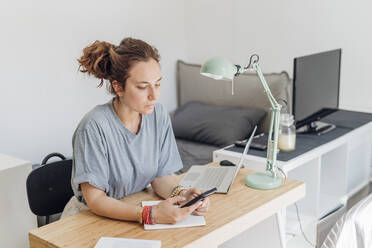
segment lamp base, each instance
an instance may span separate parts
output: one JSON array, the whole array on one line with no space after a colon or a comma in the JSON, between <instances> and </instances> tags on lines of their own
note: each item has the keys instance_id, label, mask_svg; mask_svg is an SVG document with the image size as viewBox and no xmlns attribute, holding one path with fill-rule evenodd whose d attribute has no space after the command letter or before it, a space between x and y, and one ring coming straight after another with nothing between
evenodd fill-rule
<instances>
[{"instance_id":1,"label":"lamp base","mask_svg":"<svg viewBox=\"0 0 372 248\"><path fill-rule=\"evenodd\" d=\"M245 184L249 187L257 189L261 189L265 190L274 189L282 185L282 178L280 177L271 177L273 176L266 173L255 173L247 176L245 180Z\"/></svg>"}]
</instances>

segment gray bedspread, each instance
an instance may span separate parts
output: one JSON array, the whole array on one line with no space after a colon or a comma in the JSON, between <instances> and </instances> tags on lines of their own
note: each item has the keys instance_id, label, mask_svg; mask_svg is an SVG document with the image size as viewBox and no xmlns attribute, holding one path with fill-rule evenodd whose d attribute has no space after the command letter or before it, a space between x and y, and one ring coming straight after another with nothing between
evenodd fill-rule
<instances>
[{"instance_id":1,"label":"gray bedspread","mask_svg":"<svg viewBox=\"0 0 372 248\"><path fill-rule=\"evenodd\" d=\"M212 155L213 151L214 151L220 148L218 147L201 143L189 141L188 140L176 139L176 141L178 148L184 167L178 172L181 173L185 172L193 165L203 165L207 163L212 162L213 158Z\"/></svg>"}]
</instances>

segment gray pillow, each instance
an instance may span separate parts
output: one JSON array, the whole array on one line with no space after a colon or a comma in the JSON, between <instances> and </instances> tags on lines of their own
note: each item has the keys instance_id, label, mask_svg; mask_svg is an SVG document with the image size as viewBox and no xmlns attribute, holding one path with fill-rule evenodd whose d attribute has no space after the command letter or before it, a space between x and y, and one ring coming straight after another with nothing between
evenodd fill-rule
<instances>
[{"instance_id":1,"label":"gray pillow","mask_svg":"<svg viewBox=\"0 0 372 248\"><path fill-rule=\"evenodd\" d=\"M253 129L255 125L258 125L265 115L265 111L259 109L209 105L198 102L188 102L177 109L172 120L173 128L176 137L179 138L213 145L221 147L226 146L233 143L237 140L241 140L247 138Z\"/></svg>"}]
</instances>

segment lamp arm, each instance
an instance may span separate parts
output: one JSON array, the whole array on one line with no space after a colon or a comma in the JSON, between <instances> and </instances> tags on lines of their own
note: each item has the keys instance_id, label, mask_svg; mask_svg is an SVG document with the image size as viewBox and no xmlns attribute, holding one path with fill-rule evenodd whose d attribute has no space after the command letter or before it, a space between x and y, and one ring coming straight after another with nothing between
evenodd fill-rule
<instances>
[{"instance_id":1,"label":"lamp arm","mask_svg":"<svg viewBox=\"0 0 372 248\"><path fill-rule=\"evenodd\" d=\"M276 100L273 96L260 68L257 62L253 62L252 66L258 76L266 94L271 105L272 110L270 122L270 127L268 137L267 155L267 159L266 170L270 172L274 178L277 176L276 172L276 163L278 147L278 142L279 126L281 106ZM245 72L249 68L245 68Z\"/></svg>"}]
</instances>

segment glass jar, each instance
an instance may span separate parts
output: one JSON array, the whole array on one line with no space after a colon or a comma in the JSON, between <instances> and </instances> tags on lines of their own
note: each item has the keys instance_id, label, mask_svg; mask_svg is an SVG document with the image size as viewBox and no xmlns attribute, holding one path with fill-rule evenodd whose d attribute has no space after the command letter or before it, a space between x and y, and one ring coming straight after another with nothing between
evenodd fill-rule
<instances>
[{"instance_id":1,"label":"glass jar","mask_svg":"<svg viewBox=\"0 0 372 248\"><path fill-rule=\"evenodd\" d=\"M294 124L294 119L293 115L286 113L284 113L280 115L280 122L278 142L278 148L282 151L291 151L295 150L296 138L296 128Z\"/></svg>"}]
</instances>

